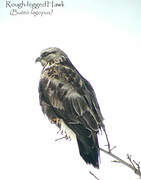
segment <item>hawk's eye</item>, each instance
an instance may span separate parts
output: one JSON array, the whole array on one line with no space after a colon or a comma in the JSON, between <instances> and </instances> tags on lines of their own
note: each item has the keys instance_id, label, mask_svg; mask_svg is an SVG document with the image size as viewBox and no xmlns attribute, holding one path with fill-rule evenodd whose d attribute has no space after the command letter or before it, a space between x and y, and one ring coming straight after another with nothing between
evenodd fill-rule
<instances>
[{"instance_id":1,"label":"hawk's eye","mask_svg":"<svg viewBox=\"0 0 141 180\"><path fill-rule=\"evenodd\" d=\"M49 53L48 52L44 52L41 56L42 58L46 57Z\"/></svg>"},{"instance_id":2,"label":"hawk's eye","mask_svg":"<svg viewBox=\"0 0 141 180\"><path fill-rule=\"evenodd\" d=\"M53 54L57 52L56 51L53 51L49 52L45 52L41 54L42 59L43 58L49 55L49 54Z\"/></svg>"}]
</instances>

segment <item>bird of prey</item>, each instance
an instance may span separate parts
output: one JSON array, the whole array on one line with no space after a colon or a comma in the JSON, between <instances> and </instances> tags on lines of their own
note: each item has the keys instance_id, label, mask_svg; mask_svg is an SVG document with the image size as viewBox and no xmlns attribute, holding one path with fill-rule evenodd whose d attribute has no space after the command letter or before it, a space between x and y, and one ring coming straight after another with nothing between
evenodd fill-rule
<instances>
[{"instance_id":1,"label":"bird of prey","mask_svg":"<svg viewBox=\"0 0 141 180\"><path fill-rule=\"evenodd\" d=\"M99 162L100 150L97 135L100 129L104 126L103 122L103 118L94 90L91 85L78 71L73 65L69 59L65 52L60 49L55 47L51 47L46 49L41 52L40 57L36 58L36 62L40 62L43 67L41 74L39 85L39 98L41 107L43 112L48 118L52 123L54 123L62 130L63 130L69 138L71 133L75 135L78 145L80 154L86 163L91 164L95 167L99 168Z\"/></svg>"}]
</instances>

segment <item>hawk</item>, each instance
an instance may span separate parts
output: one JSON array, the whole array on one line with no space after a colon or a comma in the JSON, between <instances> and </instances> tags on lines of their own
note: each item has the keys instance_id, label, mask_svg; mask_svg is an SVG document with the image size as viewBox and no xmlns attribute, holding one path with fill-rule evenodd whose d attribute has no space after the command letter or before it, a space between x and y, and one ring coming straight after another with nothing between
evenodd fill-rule
<instances>
[{"instance_id":1,"label":"hawk","mask_svg":"<svg viewBox=\"0 0 141 180\"><path fill-rule=\"evenodd\" d=\"M73 65L69 59L65 52L60 49L55 47L51 47L46 49L41 52L40 57L36 58L36 62L40 62L43 67L41 74L39 85L39 98L41 107L43 112L48 118L51 122L56 124L59 128L65 132L67 137L71 137L70 133L74 134L77 140L78 145L79 149L79 153L86 163L91 164L95 167L99 168L99 161L100 151L97 134L98 134L100 128L104 126L103 122L103 118L94 90L91 85L78 71Z\"/></svg>"}]
</instances>

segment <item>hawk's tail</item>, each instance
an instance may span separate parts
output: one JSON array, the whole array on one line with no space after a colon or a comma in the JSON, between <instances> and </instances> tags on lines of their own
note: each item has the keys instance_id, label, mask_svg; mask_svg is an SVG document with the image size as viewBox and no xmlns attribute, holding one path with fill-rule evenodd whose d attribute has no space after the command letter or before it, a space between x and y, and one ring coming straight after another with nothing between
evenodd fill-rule
<instances>
[{"instance_id":1,"label":"hawk's tail","mask_svg":"<svg viewBox=\"0 0 141 180\"><path fill-rule=\"evenodd\" d=\"M77 137L78 147L79 145L79 151L81 156L84 160L86 163L91 164L95 167L99 168L99 157L100 153L98 139L96 134L90 137L80 137L82 136Z\"/></svg>"}]
</instances>

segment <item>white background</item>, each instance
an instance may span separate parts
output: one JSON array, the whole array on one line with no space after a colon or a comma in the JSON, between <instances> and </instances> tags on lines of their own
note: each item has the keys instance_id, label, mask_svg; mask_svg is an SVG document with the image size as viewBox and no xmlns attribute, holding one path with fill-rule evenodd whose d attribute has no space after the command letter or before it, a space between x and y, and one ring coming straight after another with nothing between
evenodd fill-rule
<instances>
[{"instance_id":1,"label":"white background","mask_svg":"<svg viewBox=\"0 0 141 180\"><path fill-rule=\"evenodd\" d=\"M63 180L82 179L95 179L89 173L90 169L100 180L115 179L115 180L124 179L133 180L138 178L131 170L117 163L111 162L112 158L101 152L101 161L99 170L95 169L84 162L79 155L76 141L68 141L62 140L55 142L58 137L61 137L57 133L58 129L53 125L49 123L46 117L42 114L38 98L38 85L40 77L41 68L40 64L35 64L35 59L40 55L40 51L48 47L55 46L60 48L66 52L72 62L83 76L89 80L94 88L104 117L106 126L110 141L112 146L116 145L117 147L113 152L122 158L126 160L127 153L131 154L135 160L141 161L141 144L140 140L141 134L140 130L141 124L141 115L140 111L141 105L141 23L141 15L140 11L141 5L140 1L109 1L105 2L104 0L98 3L97 1L74 1L70 2L64 0L65 7L56 9L52 16L37 17L29 16L11 16L3 1L1 15L0 50L0 80L1 84L0 103L1 108L0 119L0 180L7 180L11 179L18 180L36 180L59 179ZM104 136L100 134L99 137L100 146L103 147L106 143Z\"/></svg>"}]
</instances>

